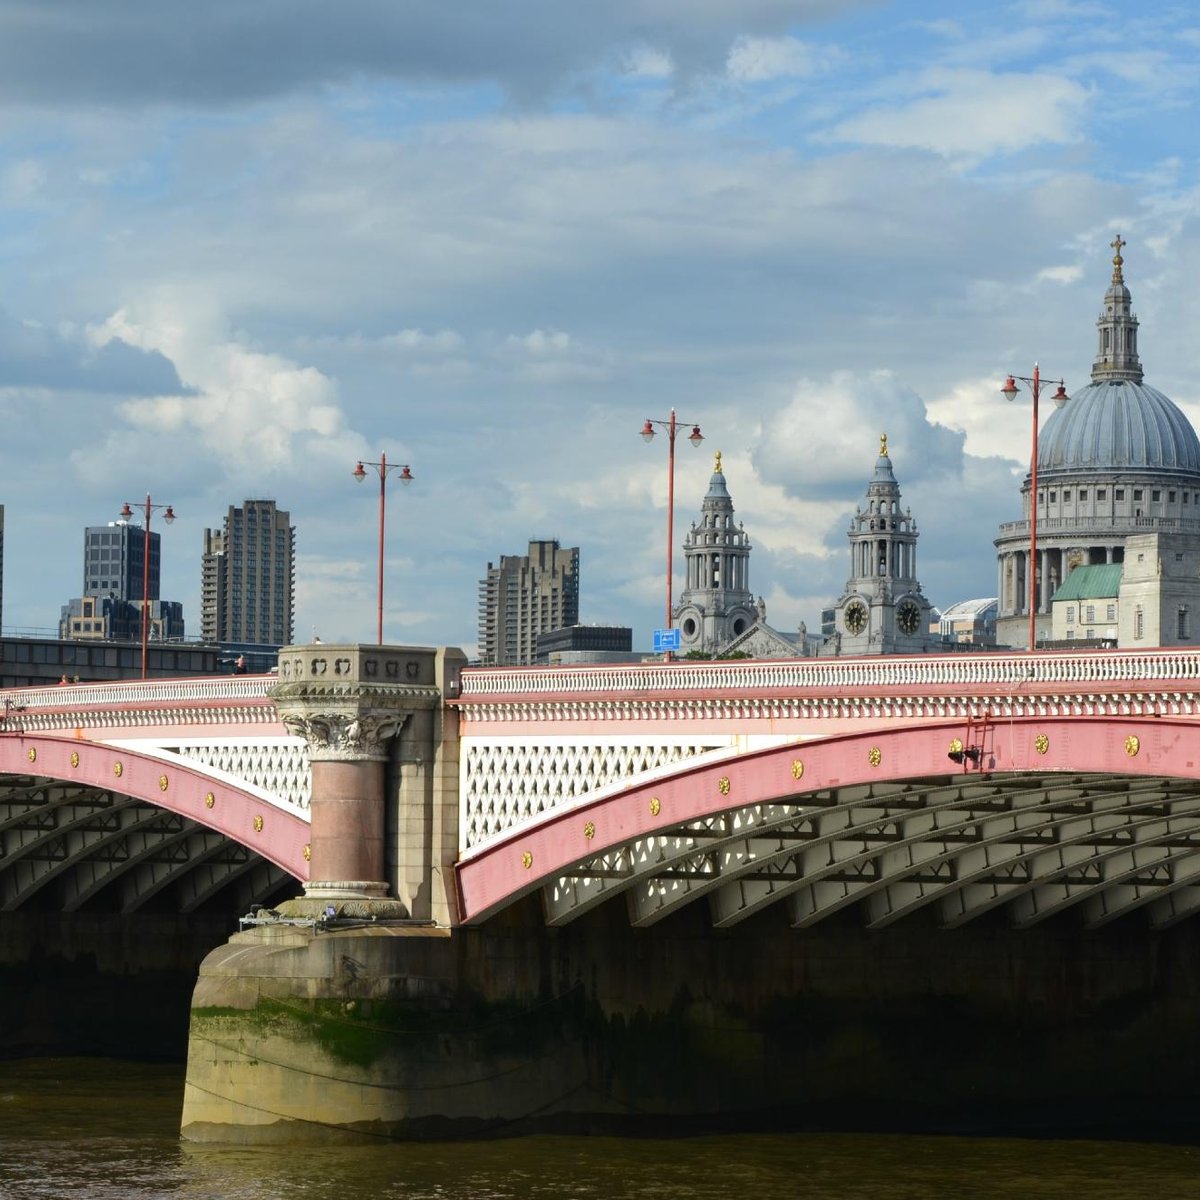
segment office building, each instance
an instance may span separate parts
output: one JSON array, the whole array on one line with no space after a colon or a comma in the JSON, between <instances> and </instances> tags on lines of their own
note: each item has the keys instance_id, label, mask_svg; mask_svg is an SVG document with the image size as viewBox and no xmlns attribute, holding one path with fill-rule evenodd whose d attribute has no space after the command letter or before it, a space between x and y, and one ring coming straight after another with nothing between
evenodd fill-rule
<instances>
[{"instance_id":1,"label":"office building","mask_svg":"<svg viewBox=\"0 0 1200 1200\"><path fill-rule=\"evenodd\" d=\"M601 662L635 660L632 650L632 627L619 626L583 625L578 624L540 633L536 640L535 661L540 664L557 665L565 663L586 661Z\"/></svg>"},{"instance_id":2,"label":"office building","mask_svg":"<svg viewBox=\"0 0 1200 1200\"><path fill-rule=\"evenodd\" d=\"M160 534L151 531L149 537L149 570L145 570L146 537L144 527L124 521L116 521L103 526L85 528L84 569L82 595L86 597L106 597L140 604L144 595L152 601L160 597Z\"/></svg>"},{"instance_id":3,"label":"office building","mask_svg":"<svg viewBox=\"0 0 1200 1200\"><path fill-rule=\"evenodd\" d=\"M151 641L180 641L186 636L182 603L160 600L160 534L151 531L147 539L145 527L123 520L85 528L82 595L68 601L60 610L59 635L61 639L139 641L142 636L142 609L145 596L148 610L147 639Z\"/></svg>"},{"instance_id":4,"label":"office building","mask_svg":"<svg viewBox=\"0 0 1200 1200\"><path fill-rule=\"evenodd\" d=\"M530 540L527 555L502 556L498 566L488 563L486 577L479 583L479 618L478 631L480 662L490 665L517 665L534 663L537 651L537 639L540 634L579 623L579 548L562 549L557 540Z\"/></svg>"},{"instance_id":5,"label":"office building","mask_svg":"<svg viewBox=\"0 0 1200 1200\"><path fill-rule=\"evenodd\" d=\"M294 561L295 531L288 512L279 510L273 500L247 499L241 507L229 506L221 530L204 530L202 561L201 636L207 642L282 646L291 643L293 637L295 568Z\"/></svg>"}]
</instances>

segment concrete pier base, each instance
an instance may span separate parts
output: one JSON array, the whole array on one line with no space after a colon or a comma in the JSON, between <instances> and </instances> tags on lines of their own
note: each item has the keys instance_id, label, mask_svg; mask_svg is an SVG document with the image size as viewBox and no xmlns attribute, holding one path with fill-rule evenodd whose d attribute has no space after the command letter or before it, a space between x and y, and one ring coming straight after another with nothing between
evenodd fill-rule
<instances>
[{"instance_id":1,"label":"concrete pier base","mask_svg":"<svg viewBox=\"0 0 1200 1200\"><path fill-rule=\"evenodd\" d=\"M193 1004L182 1133L187 1139L247 1142L355 1138L482 1137L541 1131L694 1132L717 1128L979 1131L1036 1134L1200 1135L1200 1102L1192 1085L1200 1068L1200 1028L1193 1001L1200 981L1200 944L1187 924L1156 934L1131 921L1086 934L1068 920L1017 931L995 922L947 932L915 921L875 936L848 919L797 932L773 909L730 932L711 929L699 910L645 930L630 929L619 908L597 910L565 929L546 929L533 901L482 928L449 930L403 924L326 930L270 925L237 935L203 964Z\"/></svg>"}]
</instances>

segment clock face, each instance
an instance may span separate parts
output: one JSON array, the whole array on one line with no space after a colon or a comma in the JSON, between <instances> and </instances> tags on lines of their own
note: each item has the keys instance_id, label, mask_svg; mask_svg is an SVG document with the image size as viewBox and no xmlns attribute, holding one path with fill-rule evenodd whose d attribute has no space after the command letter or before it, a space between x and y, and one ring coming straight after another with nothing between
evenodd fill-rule
<instances>
[{"instance_id":1,"label":"clock face","mask_svg":"<svg viewBox=\"0 0 1200 1200\"><path fill-rule=\"evenodd\" d=\"M897 608L897 623L902 633L912 636L919 630L921 613L918 604L910 599L905 599Z\"/></svg>"},{"instance_id":2,"label":"clock face","mask_svg":"<svg viewBox=\"0 0 1200 1200\"><path fill-rule=\"evenodd\" d=\"M868 617L867 609L861 601L855 600L849 603L844 612L845 625L848 631L854 634L859 634L866 628Z\"/></svg>"}]
</instances>

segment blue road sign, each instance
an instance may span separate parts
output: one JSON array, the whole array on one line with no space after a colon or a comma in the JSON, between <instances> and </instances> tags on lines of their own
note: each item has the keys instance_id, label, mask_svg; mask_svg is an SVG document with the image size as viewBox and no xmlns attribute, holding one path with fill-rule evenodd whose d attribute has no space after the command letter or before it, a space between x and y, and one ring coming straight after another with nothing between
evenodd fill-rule
<instances>
[{"instance_id":1,"label":"blue road sign","mask_svg":"<svg viewBox=\"0 0 1200 1200\"><path fill-rule=\"evenodd\" d=\"M653 652L658 653L680 650L681 645L681 634L679 629L656 629L653 633Z\"/></svg>"}]
</instances>

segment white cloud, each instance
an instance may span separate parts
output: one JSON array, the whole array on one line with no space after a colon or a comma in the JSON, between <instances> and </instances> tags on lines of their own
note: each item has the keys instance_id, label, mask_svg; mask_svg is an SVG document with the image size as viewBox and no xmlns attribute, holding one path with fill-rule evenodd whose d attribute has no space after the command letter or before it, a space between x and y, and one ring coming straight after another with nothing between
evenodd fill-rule
<instances>
[{"instance_id":1,"label":"white cloud","mask_svg":"<svg viewBox=\"0 0 1200 1200\"><path fill-rule=\"evenodd\" d=\"M830 68L831 52L825 48L820 49L793 37L757 37L744 35L738 38L731 48L726 61L726 71L730 78L740 82L754 83L786 78L805 77Z\"/></svg>"},{"instance_id":2,"label":"white cloud","mask_svg":"<svg viewBox=\"0 0 1200 1200\"><path fill-rule=\"evenodd\" d=\"M624 59L624 68L627 74L641 79L660 80L671 78L675 70L674 63L669 52L643 45L635 48L627 53Z\"/></svg>"},{"instance_id":3,"label":"white cloud","mask_svg":"<svg viewBox=\"0 0 1200 1200\"><path fill-rule=\"evenodd\" d=\"M1079 83L1048 72L998 74L986 71L934 69L922 74L896 103L874 108L840 122L828 136L832 139L863 144L922 149L944 156L974 160L1043 143L1068 144L1083 138L1082 121L1091 98L1088 90Z\"/></svg>"},{"instance_id":4,"label":"white cloud","mask_svg":"<svg viewBox=\"0 0 1200 1200\"><path fill-rule=\"evenodd\" d=\"M563 331L537 329L524 336L510 335L506 340L507 345L522 348L532 355L539 356L566 353L571 347L571 337Z\"/></svg>"},{"instance_id":5,"label":"white cloud","mask_svg":"<svg viewBox=\"0 0 1200 1200\"><path fill-rule=\"evenodd\" d=\"M253 467L269 474L311 454L315 448L348 437L334 383L313 367L301 367L280 356L255 350L217 331L212 313L188 308L184 302L163 297L148 306L148 316L138 318L125 308L87 330L93 344L100 347L115 339L165 355L175 366L185 387L196 394L130 399L117 408L130 427L161 433L197 437L206 452L229 469Z\"/></svg>"},{"instance_id":6,"label":"white cloud","mask_svg":"<svg viewBox=\"0 0 1200 1200\"><path fill-rule=\"evenodd\" d=\"M1069 265L1061 265L1044 268L1037 273L1036 280L1040 282L1045 281L1060 284L1072 284L1078 282L1083 276L1083 267L1077 263Z\"/></svg>"},{"instance_id":7,"label":"white cloud","mask_svg":"<svg viewBox=\"0 0 1200 1200\"><path fill-rule=\"evenodd\" d=\"M0 173L0 195L7 204L23 204L38 196L44 190L47 180L47 173L44 164L33 158L27 158L8 163Z\"/></svg>"},{"instance_id":8,"label":"white cloud","mask_svg":"<svg viewBox=\"0 0 1200 1200\"><path fill-rule=\"evenodd\" d=\"M442 330L429 334L417 329L405 329L386 336L382 340L383 344L406 350L445 352L456 351L462 347L463 341L461 335L451 330Z\"/></svg>"}]
</instances>

